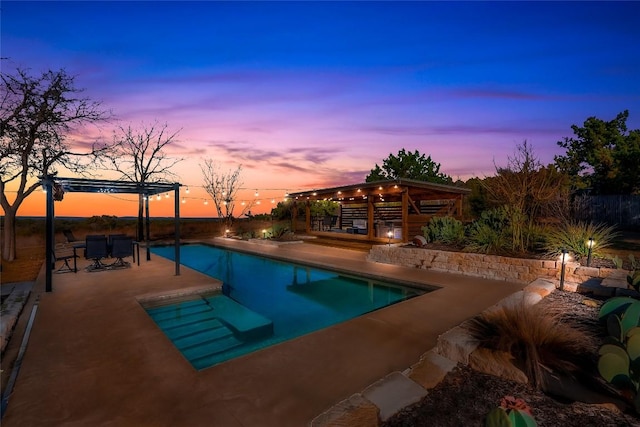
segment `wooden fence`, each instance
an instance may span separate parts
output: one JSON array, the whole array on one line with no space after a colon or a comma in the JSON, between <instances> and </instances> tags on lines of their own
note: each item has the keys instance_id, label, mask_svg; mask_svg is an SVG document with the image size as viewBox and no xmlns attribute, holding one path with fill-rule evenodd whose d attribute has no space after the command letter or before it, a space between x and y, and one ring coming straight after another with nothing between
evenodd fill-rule
<instances>
[{"instance_id":1,"label":"wooden fence","mask_svg":"<svg viewBox=\"0 0 640 427\"><path fill-rule=\"evenodd\" d=\"M605 223L627 229L640 229L640 195L602 195L596 196L582 195L576 197L573 204L574 216L576 219L598 223Z\"/></svg>"}]
</instances>

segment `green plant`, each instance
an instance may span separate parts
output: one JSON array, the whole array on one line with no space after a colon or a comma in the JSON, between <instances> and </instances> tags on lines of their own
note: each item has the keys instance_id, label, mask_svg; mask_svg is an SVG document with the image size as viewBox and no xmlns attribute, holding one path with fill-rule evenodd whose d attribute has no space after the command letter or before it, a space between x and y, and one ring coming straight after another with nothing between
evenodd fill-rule
<instances>
[{"instance_id":1,"label":"green plant","mask_svg":"<svg viewBox=\"0 0 640 427\"><path fill-rule=\"evenodd\" d=\"M433 217L427 225L422 227L423 233L428 242L436 242L448 244L458 244L464 241L465 235L464 226L462 222L452 217Z\"/></svg>"},{"instance_id":2,"label":"green plant","mask_svg":"<svg viewBox=\"0 0 640 427\"><path fill-rule=\"evenodd\" d=\"M510 238L510 229L507 214L503 208L499 208L483 212L480 218L468 226L468 242L465 248L466 251L484 253L498 253L505 252L509 246Z\"/></svg>"},{"instance_id":3,"label":"green plant","mask_svg":"<svg viewBox=\"0 0 640 427\"><path fill-rule=\"evenodd\" d=\"M538 425L532 415L529 407L523 399L512 397L514 396L505 396L501 401L500 406L490 411L485 420L485 427L507 427L511 426L518 427L534 427Z\"/></svg>"},{"instance_id":4,"label":"green plant","mask_svg":"<svg viewBox=\"0 0 640 427\"><path fill-rule=\"evenodd\" d=\"M623 264L623 260L619 257L616 255L611 258L615 266L615 268L620 269L622 268Z\"/></svg>"},{"instance_id":5,"label":"green plant","mask_svg":"<svg viewBox=\"0 0 640 427\"><path fill-rule=\"evenodd\" d=\"M271 233L273 239L282 239L290 233L290 230L288 226L279 224L275 224L272 228Z\"/></svg>"},{"instance_id":6,"label":"green plant","mask_svg":"<svg viewBox=\"0 0 640 427\"><path fill-rule=\"evenodd\" d=\"M593 238L593 244L591 250L592 256L600 258L603 254L600 250L611 245L614 238L618 236L614 226L608 226L605 224L596 224L579 221L570 221L556 228L550 230L546 237L547 241L545 247L548 254L554 256L559 256L563 248L573 253L577 260L588 256L589 250L588 244L589 238Z\"/></svg>"},{"instance_id":7,"label":"green plant","mask_svg":"<svg viewBox=\"0 0 640 427\"><path fill-rule=\"evenodd\" d=\"M622 391L621 395L631 401L636 411L640 413L640 301L629 297L614 297L606 301L599 311L599 318L601 322L606 323L609 336L599 350L598 371L605 380Z\"/></svg>"}]
</instances>

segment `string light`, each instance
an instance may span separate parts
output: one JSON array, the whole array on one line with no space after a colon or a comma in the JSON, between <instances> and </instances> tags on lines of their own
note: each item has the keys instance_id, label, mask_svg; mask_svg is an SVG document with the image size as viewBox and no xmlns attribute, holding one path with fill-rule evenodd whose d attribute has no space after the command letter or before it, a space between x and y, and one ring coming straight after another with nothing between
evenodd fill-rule
<instances>
[{"instance_id":1,"label":"string light","mask_svg":"<svg viewBox=\"0 0 640 427\"><path fill-rule=\"evenodd\" d=\"M185 191L187 195L188 194L189 194L190 191L188 186L187 186Z\"/></svg>"}]
</instances>

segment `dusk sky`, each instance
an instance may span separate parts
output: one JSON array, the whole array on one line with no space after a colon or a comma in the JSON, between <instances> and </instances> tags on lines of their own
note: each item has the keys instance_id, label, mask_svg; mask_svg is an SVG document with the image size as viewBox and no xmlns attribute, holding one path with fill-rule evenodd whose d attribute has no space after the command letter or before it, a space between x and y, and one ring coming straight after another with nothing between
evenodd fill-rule
<instances>
[{"instance_id":1,"label":"dusk sky","mask_svg":"<svg viewBox=\"0 0 640 427\"><path fill-rule=\"evenodd\" d=\"M581 125L591 115L608 121L624 110L629 110L628 128L640 129L640 2L634 2L232 2L56 2L1 1L1 64L3 73L27 67L33 75L64 68L89 97L113 112L117 120L74 137L73 143L111 139L114 125L138 127L157 121L180 133L170 155L186 159L174 168L180 182L191 189L182 208L182 216L213 216L213 203L206 206L199 163L210 157L231 170L242 164L243 199L252 200L257 189L262 204L251 211L267 213L285 192L360 183L375 165L403 148L431 156L453 180L494 175L495 165L504 166L517 145L527 140L543 163L551 163L555 154L563 154L556 141L572 136L571 124ZM134 197L89 196L75 193L56 205L56 215L85 216L107 214L126 216L137 214ZM34 193L17 214L44 215L44 196ZM172 203L153 202L152 215L172 215ZM101 178L116 177L99 171Z\"/></svg>"}]
</instances>

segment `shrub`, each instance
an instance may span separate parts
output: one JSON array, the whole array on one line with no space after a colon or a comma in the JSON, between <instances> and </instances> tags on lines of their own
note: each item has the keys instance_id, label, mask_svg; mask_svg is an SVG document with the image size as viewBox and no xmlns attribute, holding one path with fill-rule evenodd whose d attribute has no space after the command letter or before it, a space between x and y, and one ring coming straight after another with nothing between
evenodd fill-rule
<instances>
[{"instance_id":1,"label":"shrub","mask_svg":"<svg viewBox=\"0 0 640 427\"><path fill-rule=\"evenodd\" d=\"M489 253L498 253L505 252L509 246L510 238L509 223L504 209L500 208L483 212L480 218L468 226L468 242L465 250L470 252Z\"/></svg>"},{"instance_id":2,"label":"shrub","mask_svg":"<svg viewBox=\"0 0 640 427\"><path fill-rule=\"evenodd\" d=\"M592 256L599 257L603 256L600 250L611 245L614 238L618 236L614 226L608 226L605 224L596 224L579 221L571 221L551 230L547 235L545 249L549 255L558 256L563 248L573 253L577 260L588 256L588 247L589 237L593 238Z\"/></svg>"},{"instance_id":3,"label":"shrub","mask_svg":"<svg viewBox=\"0 0 640 427\"><path fill-rule=\"evenodd\" d=\"M566 374L571 376L583 370L586 361L584 355L590 351L588 335L578 327L568 325L561 321L561 313L548 312L538 305L527 305L523 302L519 304L514 304L485 312L472 320L470 332L482 347L509 353L514 357L516 365L522 369L534 387L544 390L547 372Z\"/></svg>"},{"instance_id":4,"label":"shrub","mask_svg":"<svg viewBox=\"0 0 640 427\"><path fill-rule=\"evenodd\" d=\"M428 242L437 242L447 244L458 244L463 242L465 238L465 232L463 223L455 218L449 217L433 217L427 226L422 227L423 233Z\"/></svg>"}]
</instances>

